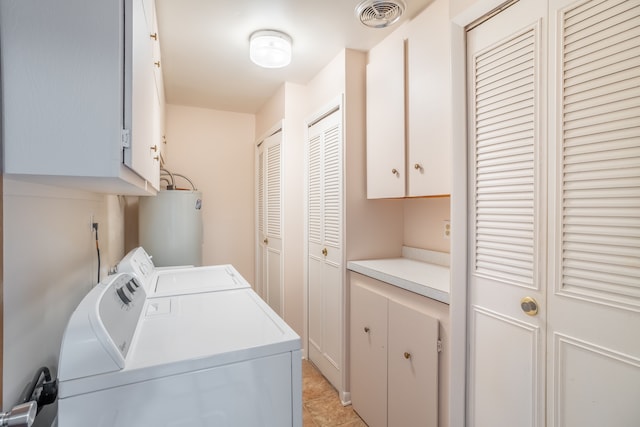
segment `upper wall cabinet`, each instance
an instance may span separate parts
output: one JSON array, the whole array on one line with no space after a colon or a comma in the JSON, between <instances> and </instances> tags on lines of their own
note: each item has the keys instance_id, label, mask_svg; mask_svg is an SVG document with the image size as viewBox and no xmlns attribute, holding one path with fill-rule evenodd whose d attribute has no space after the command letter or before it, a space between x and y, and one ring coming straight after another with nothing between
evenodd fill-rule
<instances>
[{"instance_id":1,"label":"upper wall cabinet","mask_svg":"<svg viewBox=\"0 0 640 427\"><path fill-rule=\"evenodd\" d=\"M153 53L154 45L142 0L87 2L68 0L45 2L34 0L3 0L0 4L0 35L2 62L4 173L52 184L77 187L92 191L122 194L154 194L159 184L159 157L153 149L161 144L159 127L161 111L154 108L155 91Z\"/></svg>"},{"instance_id":2,"label":"upper wall cabinet","mask_svg":"<svg viewBox=\"0 0 640 427\"><path fill-rule=\"evenodd\" d=\"M450 37L448 3L444 0L436 0L418 16L398 29L370 51L367 71L367 198L382 198L450 195L451 181L451 112Z\"/></svg>"}]
</instances>

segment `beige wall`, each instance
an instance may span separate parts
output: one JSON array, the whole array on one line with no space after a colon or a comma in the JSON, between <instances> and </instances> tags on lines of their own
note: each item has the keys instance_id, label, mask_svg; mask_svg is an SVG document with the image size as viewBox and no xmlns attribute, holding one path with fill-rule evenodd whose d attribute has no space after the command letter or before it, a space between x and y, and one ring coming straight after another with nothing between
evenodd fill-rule
<instances>
[{"instance_id":1,"label":"beige wall","mask_svg":"<svg viewBox=\"0 0 640 427\"><path fill-rule=\"evenodd\" d=\"M169 149L166 168L172 172L183 174L190 178L203 194L203 265L230 263L250 282L254 283L254 151L255 115L219 111L174 105L166 105L166 133ZM188 187L187 181L182 181L182 186Z\"/></svg>"},{"instance_id":2,"label":"beige wall","mask_svg":"<svg viewBox=\"0 0 640 427\"><path fill-rule=\"evenodd\" d=\"M267 133L273 130L272 128L282 120L285 116L285 89L286 85L282 85L276 92L261 108L255 117L255 142L268 136Z\"/></svg>"},{"instance_id":3,"label":"beige wall","mask_svg":"<svg viewBox=\"0 0 640 427\"><path fill-rule=\"evenodd\" d=\"M283 200L284 204L283 215L284 248L285 252L284 265L284 283L285 287L284 304L284 318L300 336L304 336L304 318L306 311L304 305L303 287L304 279L304 191L304 156L305 138L304 115L306 99L306 90L305 86L290 83L285 83L285 109L283 163Z\"/></svg>"},{"instance_id":4,"label":"beige wall","mask_svg":"<svg viewBox=\"0 0 640 427\"><path fill-rule=\"evenodd\" d=\"M507 0L449 0L450 13L450 17L454 19L463 25L466 25L476 19L505 3Z\"/></svg>"},{"instance_id":5,"label":"beige wall","mask_svg":"<svg viewBox=\"0 0 640 427\"><path fill-rule=\"evenodd\" d=\"M3 369L3 406L5 410L16 404L20 394L41 366L47 366L56 374L62 336L69 317L80 301L97 282L97 258L94 235L90 226L91 217L99 224L99 240L101 256L101 279L105 278L108 270L124 256L124 198L35 184L5 178L3 185L3 265L4 340ZM56 409L52 405L46 407L38 417L37 425L49 425Z\"/></svg>"},{"instance_id":6,"label":"beige wall","mask_svg":"<svg viewBox=\"0 0 640 427\"><path fill-rule=\"evenodd\" d=\"M450 220L450 197L439 197L437 198L425 198L405 199L404 204L404 245L429 250L448 253L450 252L450 238L444 237L444 222Z\"/></svg>"}]
</instances>

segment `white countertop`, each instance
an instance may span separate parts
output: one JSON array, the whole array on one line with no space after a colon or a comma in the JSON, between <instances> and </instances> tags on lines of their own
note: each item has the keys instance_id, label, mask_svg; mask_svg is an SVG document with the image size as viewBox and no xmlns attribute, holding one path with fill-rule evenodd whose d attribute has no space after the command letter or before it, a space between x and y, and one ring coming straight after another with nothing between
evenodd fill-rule
<instances>
[{"instance_id":1,"label":"white countertop","mask_svg":"<svg viewBox=\"0 0 640 427\"><path fill-rule=\"evenodd\" d=\"M400 258L349 261L346 267L350 270L418 294L444 303L449 304L450 272L448 267L432 263L402 257Z\"/></svg>"}]
</instances>

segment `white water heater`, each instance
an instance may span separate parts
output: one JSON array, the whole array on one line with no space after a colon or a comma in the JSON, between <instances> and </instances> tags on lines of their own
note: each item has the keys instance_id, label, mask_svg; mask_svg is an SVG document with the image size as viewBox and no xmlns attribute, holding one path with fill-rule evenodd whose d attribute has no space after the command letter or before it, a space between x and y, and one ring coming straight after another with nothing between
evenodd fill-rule
<instances>
[{"instance_id":1,"label":"white water heater","mask_svg":"<svg viewBox=\"0 0 640 427\"><path fill-rule=\"evenodd\" d=\"M202 222L202 192L195 190L160 190L156 196L140 197L139 206L139 243L152 258L154 265L160 267L165 266L188 265L201 266L202 262L203 229Z\"/></svg>"}]
</instances>

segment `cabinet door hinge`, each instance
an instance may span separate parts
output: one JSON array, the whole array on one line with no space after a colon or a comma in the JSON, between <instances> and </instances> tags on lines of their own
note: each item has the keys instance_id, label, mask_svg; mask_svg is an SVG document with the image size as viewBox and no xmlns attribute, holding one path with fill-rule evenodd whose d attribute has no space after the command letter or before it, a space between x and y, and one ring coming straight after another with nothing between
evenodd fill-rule
<instances>
[{"instance_id":1,"label":"cabinet door hinge","mask_svg":"<svg viewBox=\"0 0 640 427\"><path fill-rule=\"evenodd\" d=\"M438 353L442 352L442 342L439 338L437 341L437 351Z\"/></svg>"},{"instance_id":2,"label":"cabinet door hinge","mask_svg":"<svg viewBox=\"0 0 640 427\"><path fill-rule=\"evenodd\" d=\"M121 138L121 140L123 148L130 148L131 144L131 140L130 131L129 129L122 129Z\"/></svg>"}]
</instances>

